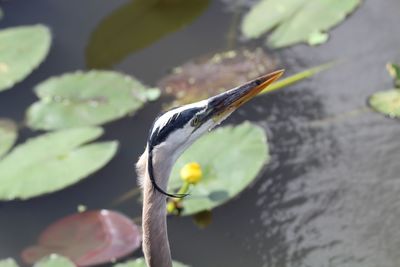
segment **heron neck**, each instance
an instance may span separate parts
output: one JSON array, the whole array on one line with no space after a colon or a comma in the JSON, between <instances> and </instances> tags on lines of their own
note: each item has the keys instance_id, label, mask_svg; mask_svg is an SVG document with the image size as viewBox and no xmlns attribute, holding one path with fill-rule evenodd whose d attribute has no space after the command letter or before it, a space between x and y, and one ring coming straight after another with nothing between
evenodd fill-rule
<instances>
[{"instance_id":1,"label":"heron neck","mask_svg":"<svg viewBox=\"0 0 400 267\"><path fill-rule=\"evenodd\" d=\"M143 239L143 249L148 267L172 267L172 263L170 250L167 231L166 210L166 197L155 190L154 189L151 183L150 177L144 177L143 192L143 212L142 217ZM154 174L158 184L164 188L166 188L171 169L170 165L165 162L153 167L154 167Z\"/></svg>"}]
</instances>

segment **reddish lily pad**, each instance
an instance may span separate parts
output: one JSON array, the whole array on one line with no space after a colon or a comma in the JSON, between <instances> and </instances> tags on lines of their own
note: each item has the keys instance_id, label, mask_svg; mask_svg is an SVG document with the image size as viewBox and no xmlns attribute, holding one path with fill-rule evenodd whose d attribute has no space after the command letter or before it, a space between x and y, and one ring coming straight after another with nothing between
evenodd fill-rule
<instances>
[{"instance_id":1,"label":"reddish lily pad","mask_svg":"<svg viewBox=\"0 0 400 267\"><path fill-rule=\"evenodd\" d=\"M129 262L121 263L117 264L112 267L145 267L147 266L144 258L138 258L138 259L127 261ZM172 262L173 267L189 267L189 266L179 262L175 261Z\"/></svg>"},{"instance_id":2,"label":"reddish lily pad","mask_svg":"<svg viewBox=\"0 0 400 267\"><path fill-rule=\"evenodd\" d=\"M234 50L203 57L188 62L179 67L174 69L172 74L168 75L160 80L159 86L165 94L174 96L176 99L172 105L182 105L200 100L230 89L271 71L275 69L277 61L266 54L260 47L254 50L243 49L235 51Z\"/></svg>"},{"instance_id":3,"label":"reddish lily pad","mask_svg":"<svg viewBox=\"0 0 400 267\"><path fill-rule=\"evenodd\" d=\"M22 257L25 263L31 264L46 256L56 253L70 259L78 266L89 266L106 263L111 261L128 255L140 247L141 243L141 233L138 227L127 217L117 212L106 210L96 210L71 215L56 222L49 226L39 237L38 244L27 248L22 253Z\"/></svg>"}]
</instances>

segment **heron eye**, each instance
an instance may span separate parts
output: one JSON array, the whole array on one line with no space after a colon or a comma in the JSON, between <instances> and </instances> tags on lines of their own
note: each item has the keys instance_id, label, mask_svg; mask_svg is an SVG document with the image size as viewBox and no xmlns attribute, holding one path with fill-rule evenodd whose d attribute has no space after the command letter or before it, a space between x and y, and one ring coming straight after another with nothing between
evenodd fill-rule
<instances>
[{"instance_id":1,"label":"heron eye","mask_svg":"<svg viewBox=\"0 0 400 267\"><path fill-rule=\"evenodd\" d=\"M195 116L191 122L191 126L195 127L199 126L200 122L199 118L196 116L196 118Z\"/></svg>"}]
</instances>

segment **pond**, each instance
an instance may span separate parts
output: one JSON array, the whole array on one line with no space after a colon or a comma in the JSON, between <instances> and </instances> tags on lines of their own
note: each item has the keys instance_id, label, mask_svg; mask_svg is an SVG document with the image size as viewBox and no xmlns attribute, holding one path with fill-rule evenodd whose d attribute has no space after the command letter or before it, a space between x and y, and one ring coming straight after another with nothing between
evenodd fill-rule
<instances>
[{"instance_id":1,"label":"pond","mask_svg":"<svg viewBox=\"0 0 400 267\"><path fill-rule=\"evenodd\" d=\"M263 127L268 135L271 160L254 183L239 196L226 204L213 210L211 224L204 229L197 228L190 217L172 217L167 220L173 258L193 266L219 267L223 266L238 267L248 266L278 267L327 266L397 267L400 260L400 138L400 125L398 121L374 112L366 107L368 96L377 91L392 88L392 80L385 70L386 62L400 62L400 9L400 2L396 0L364 1L358 10L332 31L330 40L325 44L315 47L300 45L270 52L290 74L333 60L340 60L338 65L307 80L269 95L260 96L231 117L225 124L238 123L249 120ZM134 115L105 125L104 140L119 140L120 148L114 159L103 169L80 183L58 192L25 201L0 202L0 259L10 257L18 259L22 249L36 242L38 234L50 223L75 211L80 204L92 209L111 208L121 211L133 219L141 215L141 204L134 199L115 205L114 200L137 185L134 164L144 148L149 128L167 99L161 98L141 109ZM37 100L31 88L48 77L87 68L88 46L91 36L99 24L114 10L130 2L125 0L106 1L78 0L61 1L39 0L31 1L14 0L0 2L5 16L0 22L2 28L40 23L49 25L53 36L53 44L48 56L40 68L13 89L2 92L0 96L0 115L20 122L24 119L26 107ZM154 85L174 67L196 57L233 48L262 46L263 40L247 43L240 41L232 43L229 36L237 20L237 9L231 8L235 1L211 0L205 11L190 24L112 63L112 69L133 75L146 84ZM35 134L24 127L20 134L19 143ZM136 251L133 256L140 257L142 252Z\"/></svg>"}]
</instances>

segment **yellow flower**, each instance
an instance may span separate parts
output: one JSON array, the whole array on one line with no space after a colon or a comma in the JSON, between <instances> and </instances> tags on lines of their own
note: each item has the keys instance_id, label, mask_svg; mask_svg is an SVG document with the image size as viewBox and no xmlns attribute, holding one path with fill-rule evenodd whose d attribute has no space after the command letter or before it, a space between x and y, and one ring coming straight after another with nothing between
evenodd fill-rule
<instances>
[{"instance_id":1,"label":"yellow flower","mask_svg":"<svg viewBox=\"0 0 400 267\"><path fill-rule=\"evenodd\" d=\"M168 202L166 207L167 209L167 213L170 214L174 213L175 209L175 205L174 202L170 201L172 202Z\"/></svg>"},{"instance_id":2,"label":"yellow flower","mask_svg":"<svg viewBox=\"0 0 400 267\"><path fill-rule=\"evenodd\" d=\"M187 164L180 170L180 175L182 180L190 184L195 184L199 182L201 180L202 176L202 172L200 164L196 162L192 162Z\"/></svg>"}]
</instances>

